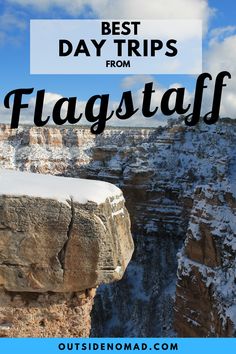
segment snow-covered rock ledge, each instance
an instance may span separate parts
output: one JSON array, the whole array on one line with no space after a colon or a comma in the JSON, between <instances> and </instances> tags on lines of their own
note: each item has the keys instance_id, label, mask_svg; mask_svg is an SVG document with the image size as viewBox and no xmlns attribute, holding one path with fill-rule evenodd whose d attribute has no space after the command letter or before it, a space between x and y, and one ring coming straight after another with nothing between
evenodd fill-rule
<instances>
[{"instance_id":1,"label":"snow-covered rock ledge","mask_svg":"<svg viewBox=\"0 0 236 354\"><path fill-rule=\"evenodd\" d=\"M0 175L0 241L1 245L0 260L0 283L2 287L9 291L46 292L46 291L61 292L78 291L95 287L101 283L108 283L121 278L133 253L133 243L130 231L130 222L128 213L124 205L124 199L120 189L109 183L98 181L59 177L29 173L1 170Z\"/></svg>"},{"instance_id":2,"label":"snow-covered rock ledge","mask_svg":"<svg viewBox=\"0 0 236 354\"><path fill-rule=\"evenodd\" d=\"M122 277L133 253L133 243L130 231L130 219L124 204L124 199L121 190L109 183L71 178L49 176L29 173L0 170L0 337L89 337L91 322L90 316L97 285L118 280Z\"/></svg>"}]
</instances>

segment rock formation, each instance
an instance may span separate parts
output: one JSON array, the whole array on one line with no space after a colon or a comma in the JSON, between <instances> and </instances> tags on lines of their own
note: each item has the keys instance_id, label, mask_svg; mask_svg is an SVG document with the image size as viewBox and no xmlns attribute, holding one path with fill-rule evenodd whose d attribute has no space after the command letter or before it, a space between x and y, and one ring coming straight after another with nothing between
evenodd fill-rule
<instances>
[{"instance_id":1,"label":"rock formation","mask_svg":"<svg viewBox=\"0 0 236 354\"><path fill-rule=\"evenodd\" d=\"M0 334L6 336L88 336L90 329L90 314L96 287L102 283L108 283L121 279L133 252L133 243L130 232L130 224L122 193L118 188L108 183L19 172L0 170L0 242L1 246L0 259Z\"/></svg>"},{"instance_id":2,"label":"rock formation","mask_svg":"<svg viewBox=\"0 0 236 354\"><path fill-rule=\"evenodd\" d=\"M227 299L219 293L216 286L212 286L210 300L212 309L221 302L224 309L220 312L213 310L215 318L221 325L215 325L214 330L207 329L201 331L194 316L189 318L195 321L191 323L179 315L183 308L190 309L194 300L187 288L191 289L192 278L184 279L184 260L192 263L191 254L201 254L200 246L195 242L190 243L189 250L182 250L179 266L177 256L189 234L196 203L201 196L205 200L204 192L198 195L195 191L200 186L214 190L215 196L224 194L230 183L229 179L235 162L236 131L233 121L222 121L212 126L200 125L190 128L178 122L158 129L139 129L107 128L102 135L93 136L87 128L61 128L49 127L45 128L23 127L13 131L3 124L0 129L0 164L6 168L59 175L103 180L113 183L122 189L131 219L132 234L135 242L135 252L122 280L118 282L98 287L92 313L92 325L91 336L150 337L184 335L191 334L195 336L206 335L232 335L232 329L226 330L224 323L228 322L228 327L232 326L232 320L227 320L228 312L233 313L233 307L235 284L232 283L232 290ZM178 277L177 296L175 301L178 266ZM209 223L214 223L213 219L209 216ZM223 257L227 257L227 253L222 251ZM189 328L183 332L186 323ZM235 262L232 257L231 269ZM219 205L215 213L221 210ZM198 277L202 277L202 273L198 272ZM207 238L207 244L212 242ZM211 320L206 325L210 326Z\"/></svg>"},{"instance_id":3,"label":"rock formation","mask_svg":"<svg viewBox=\"0 0 236 354\"><path fill-rule=\"evenodd\" d=\"M200 187L196 190L193 207L184 248L179 255L178 279L176 293L175 314L175 327L179 336L190 337L232 337L236 336L236 288L235 284L236 274L236 200L230 189L225 189L222 185L214 186Z\"/></svg>"}]
</instances>

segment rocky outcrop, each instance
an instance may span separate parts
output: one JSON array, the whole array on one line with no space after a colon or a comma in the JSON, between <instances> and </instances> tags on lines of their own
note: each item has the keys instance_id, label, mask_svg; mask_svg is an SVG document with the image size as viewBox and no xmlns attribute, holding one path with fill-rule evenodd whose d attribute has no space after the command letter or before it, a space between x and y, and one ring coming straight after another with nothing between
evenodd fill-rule
<instances>
[{"instance_id":1,"label":"rocky outcrop","mask_svg":"<svg viewBox=\"0 0 236 354\"><path fill-rule=\"evenodd\" d=\"M10 171L0 171L0 242L1 246L0 261L0 304L1 310L0 331L7 329L7 336L24 335L30 336L41 335L52 336L63 335L61 336L88 334L90 328L84 324L89 322L92 300L95 293L87 289L95 289L100 283L108 283L121 279L133 252L133 243L130 232L130 225L128 213L124 205L124 199L120 190L109 183ZM70 326L71 318L74 324ZM82 326L77 325L81 322Z\"/></svg>"},{"instance_id":2,"label":"rocky outcrop","mask_svg":"<svg viewBox=\"0 0 236 354\"><path fill-rule=\"evenodd\" d=\"M85 291L65 293L61 293L47 292L43 293L33 292L11 292L1 289L0 294L0 337L77 337L88 337L90 333L91 323L91 312L94 300L96 289L89 289Z\"/></svg>"},{"instance_id":3,"label":"rocky outcrop","mask_svg":"<svg viewBox=\"0 0 236 354\"><path fill-rule=\"evenodd\" d=\"M236 335L236 282L235 284L236 270L236 201L235 197L229 188L225 190L225 186L214 186L197 188L184 248L179 255L178 278L176 293L175 312L175 328L178 336L185 337L231 337Z\"/></svg>"},{"instance_id":4,"label":"rocky outcrop","mask_svg":"<svg viewBox=\"0 0 236 354\"><path fill-rule=\"evenodd\" d=\"M176 287L176 276L178 265L177 254L185 241L195 196L194 192L197 186L211 184L219 187L219 183L227 185L232 161L235 155L236 138L235 123L220 120L218 125L208 126L199 124L195 127L189 128L178 122L158 129L120 128L108 128L99 136L92 135L89 130L83 127L64 128L50 127L45 128L23 127L13 131L3 124L0 129L0 164L6 168L59 175L103 180L113 183L122 189L131 219L132 234L135 242L135 251L131 261L121 281L98 287L93 308L91 336L151 337L174 336L173 322Z\"/></svg>"}]
</instances>

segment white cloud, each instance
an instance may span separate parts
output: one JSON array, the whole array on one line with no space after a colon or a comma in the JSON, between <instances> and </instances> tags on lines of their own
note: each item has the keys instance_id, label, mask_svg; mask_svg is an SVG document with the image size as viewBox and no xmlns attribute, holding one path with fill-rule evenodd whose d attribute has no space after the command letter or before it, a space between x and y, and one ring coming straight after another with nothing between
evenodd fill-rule
<instances>
[{"instance_id":1,"label":"white cloud","mask_svg":"<svg viewBox=\"0 0 236 354\"><path fill-rule=\"evenodd\" d=\"M15 14L13 15L10 11L5 11L0 17L0 21L2 29L3 28L11 29L12 28L19 29L21 30L25 28L25 22L22 21L22 18L21 18Z\"/></svg>"},{"instance_id":2,"label":"white cloud","mask_svg":"<svg viewBox=\"0 0 236 354\"><path fill-rule=\"evenodd\" d=\"M137 85L138 85L153 81L153 78L151 76L147 75L134 75L130 76L126 76L121 82L121 87L125 89L129 89Z\"/></svg>"},{"instance_id":3,"label":"white cloud","mask_svg":"<svg viewBox=\"0 0 236 354\"><path fill-rule=\"evenodd\" d=\"M22 13L17 11L13 14L10 10L5 10L0 16L0 45L4 44L8 39L8 41L17 43L19 39L19 32L20 32L26 28L26 23L24 17Z\"/></svg>"},{"instance_id":4,"label":"white cloud","mask_svg":"<svg viewBox=\"0 0 236 354\"><path fill-rule=\"evenodd\" d=\"M236 119L236 67L235 63L236 53L236 34L225 37L221 35L228 32L228 28L224 28L220 30L217 28L217 34L211 42L208 50L205 55L204 62L204 69L212 75L216 75L222 71L229 71L232 77L230 80L226 79L225 80L226 85L228 86L223 88L223 92L221 108L221 116L229 116ZM208 97L207 100L212 100L212 97ZM232 32L232 27L230 31Z\"/></svg>"},{"instance_id":5,"label":"white cloud","mask_svg":"<svg viewBox=\"0 0 236 354\"><path fill-rule=\"evenodd\" d=\"M215 42L218 42L223 40L227 37L235 33L236 30L236 26L225 26L227 27L214 28L210 33L210 39L209 44L210 46L214 45Z\"/></svg>"},{"instance_id":6,"label":"white cloud","mask_svg":"<svg viewBox=\"0 0 236 354\"><path fill-rule=\"evenodd\" d=\"M39 10L40 11L48 11L54 7L57 7L62 9L68 13L72 13L76 16L83 10L85 6L89 6L94 9L96 9L100 6L104 7L105 6L109 3L109 0L76 0L68 2L68 0L42 0L38 1L32 0L6 0L7 3L12 4L17 4L21 6L28 7L32 7Z\"/></svg>"},{"instance_id":7,"label":"white cloud","mask_svg":"<svg viewBox=\"0 0 236 354\"><path fill-rule=\"evenodd\" d=\"M75 17L76 17L84 10L86 6L91 8L93 15L103 18L126 18L149 19L203 19L205 30L209 19L215 11L215 10L209 7L207 0L146 0L145 2L142 0L121 0L117 1L107 0L76 0L68 2L68 0L42 0L38 1L32 0L7 0L8 3L16 4L27 7L32 7L42 11L47 11L54 7L62 8L67 13Z\"/></svg>"}]
</instances>

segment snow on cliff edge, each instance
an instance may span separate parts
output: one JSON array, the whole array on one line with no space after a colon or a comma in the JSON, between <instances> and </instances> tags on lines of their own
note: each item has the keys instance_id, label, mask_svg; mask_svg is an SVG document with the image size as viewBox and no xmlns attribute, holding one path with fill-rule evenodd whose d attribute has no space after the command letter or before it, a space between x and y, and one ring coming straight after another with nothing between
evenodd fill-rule
<instances>
[{"instance_id":1,"label":"snow on cliff edge","mask_svg":"<svg viewBox=\"0 0 236 354\"><path fill-rule=\"evenodd\" d=\"M75 202L83 204L90 202L98 204L105 202L107 198L110 198L120 200L122 193L120 189L111 183L99 181L82 179L78 178L60 177L49 175L38 174L36 173L22 172L0 169L0 195L28 196L52 199L55 199L66 204L71 198Z\"/></svg>"}]
</instances>

